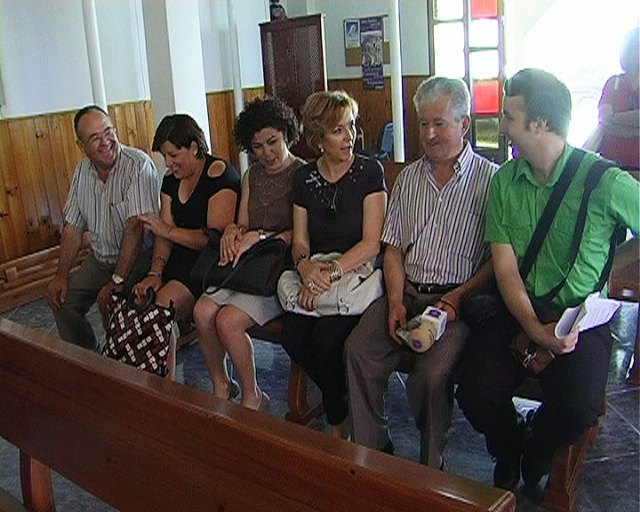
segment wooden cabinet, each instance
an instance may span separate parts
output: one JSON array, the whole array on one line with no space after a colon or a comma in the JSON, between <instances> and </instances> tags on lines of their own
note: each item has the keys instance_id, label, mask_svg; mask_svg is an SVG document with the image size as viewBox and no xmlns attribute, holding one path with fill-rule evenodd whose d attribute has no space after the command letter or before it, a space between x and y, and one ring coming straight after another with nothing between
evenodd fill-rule
<instances>
[{"instance_id":1,"label":"wooden cabinet","mask_svg":"<svg viewBox=\"0 0 640 512\"><path fill-rule=\"evenodd\" d=\"M314 92L327 90L326 63L324 43L324 22L321 14L275 21L260 24L265 94L278 97L289 104L298 114L307 97ZM300 144L292 151L302 157L314 157L305 144Z\"/></svg>"}]
</instances>

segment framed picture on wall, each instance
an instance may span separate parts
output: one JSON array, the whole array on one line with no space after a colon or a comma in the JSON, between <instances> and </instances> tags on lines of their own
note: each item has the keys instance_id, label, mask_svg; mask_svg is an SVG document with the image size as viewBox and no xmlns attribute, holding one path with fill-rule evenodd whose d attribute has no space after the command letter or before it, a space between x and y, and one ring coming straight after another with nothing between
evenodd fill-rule
<instances>
[{"instance_id":1,"label":"framed picture on wall","mask_svg":"<svg viewBox=\"0 0 640 512\"><path fill-rule=\"evenodd\" d=\"M345 48L360 48L360 21L357 19L345 19L344 22L344 32Z\"/></svg>"}]
</instances>

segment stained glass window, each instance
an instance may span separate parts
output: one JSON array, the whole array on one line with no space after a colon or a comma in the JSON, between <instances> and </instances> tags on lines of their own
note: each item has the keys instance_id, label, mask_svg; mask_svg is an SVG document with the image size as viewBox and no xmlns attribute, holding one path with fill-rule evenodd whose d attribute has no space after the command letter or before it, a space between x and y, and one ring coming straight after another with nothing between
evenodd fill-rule
<instances>
[{"instance_id":1,"label":"stained glass window","mask_svg":"<svg viewBox=\"0 0 640 512\"><path fill-rule=\"evenodd\" d=\"M500 63L499 58L500 58L498 49L492 50L470 52L469 58L470 66L470 74L473 79L480 79L480 80L499 77Z\"/></svg>"},{"instance_id":2,"label":"stained glass window","mask_svg":"<svg viewBox=\"0 0 640 512\"><path fill-rule=\"evenodd\" d=\"M455 20L461 20L463 17L463 2L460 0L434 0L434 19L438 21Z\"/></svg>"},{"instance_id":3,"label":"stained glass window","mask_svg":"<svg viewBox=\"0 0 640 512\"><path fill-rule=\"evenodd\" d=\"M500 111L500 96L501 92L500 87L500 82L497 80L490 80L486 81L475 81L473 84L473 90L472 94L473 102L473 110L474 114L492 114L497 115Z\"/></svg>"},{"instance_id":4,"label":"stained glass window","mask_svg":"<svg viewBox=\"0 0 640 512\"><path fill-rule=\"evenodd\" d=\"M494 18L498 16L498 0L471 0L471 17L475 19L480 18Z\"/></svg>"},{"instance_id":5,"label":"stained glass window","mask_svg":"<svg viewBox=\"0 0 640 512\"><path fill-rule=\"evenodd\" d=\"M435 72L439 75L451 77L464 77L465 73L464 32L464 26L462 22L459 23L448 23L436 24L434 27L434 43L437 50L435 54Z\"/></svg>"},{"instance_id":6,"label":"stained glass window","mask_svg":"<svg viewBox=\"0 0 640 512\"><path fill-rule=\"evenodd\" d=\"M499 117L477 117L474 122L475 130L475 143L476 147L482 148L499 149Z\"/></svg>"},{"instance_id":7,"label":"stained glass window","mask_svg":"<svg viewBox=\"0 0 640 512\"><path fill-rule=\"evenodd\" d=\"M470 26L470 31L469 35L470 39L469 43L471 47L498 47L499 41L498 19L481 19L471 21Z\"/></svg>"}]
</instances>

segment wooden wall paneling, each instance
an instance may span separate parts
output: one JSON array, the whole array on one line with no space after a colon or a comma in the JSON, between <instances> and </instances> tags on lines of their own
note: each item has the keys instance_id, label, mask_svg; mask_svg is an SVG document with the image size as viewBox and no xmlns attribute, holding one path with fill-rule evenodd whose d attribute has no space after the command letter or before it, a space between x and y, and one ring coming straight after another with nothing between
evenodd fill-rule
<instances>
[{"instance_id":1,"label":"wooden wall paneling","mask_svg":"<svg viewBox=\"0 0 640 512\"><path fill-rule=\"evenodd\" d=\"M41 219L49 216L48 206L46 200L46 196L38 167L40 163L36 141L36 132L34 118L25 118L12 121L9 128L12 149L14 156L18 185L17 193L26 216L26 223L19 228L18 235L26 239L29 253L46 247L47 241L47 233L42 231Z\"/></svg>"},{"instance_id":2,"label":"wooden wall paneling","mask_svg":"<svg viewBox=\"0 0 640 512\"><path fill-rule=\"evenodd\" d=\"M137 127L135 112L135 106L132 102L121 106L122 110L124 111L125 125L127 132L129 144L148 153L150 152L150 148L146 144L146 139Z\"/></svg>"},{"instance_id":3,"label":"wooden wall paneling","mask_svg":"<svg viewBox=\"0 0 640 512\"><path fill-rule=\"evenodd\" d=\"M128 131L126 127L126 121L124 113L122 109L117 105L110 105L108 108L108 112L114 126L116 130L119 141L125 145L129 145L129 136Z\"/></svg>"},{"instance_id":4,"label":"wooden wall paneling","mask_svg":"<svg viewBox=\"0 0 640 512\"><path fill-rule=\"evenodd\" d=\"M221 91L207 94L207 103L210 128L210 134L212 147L211 149L212 153L231 162L237 169L239 166L239 160L233 139L234 108L233 91Z\"/></svg>"},{"instance_id":5,"label":"wooden wall paneling","mask_svg":"<svg viewBox=\"0 0 640 512\"><path fill-rule=\"evenodd\" d=\"M145 146L151 156L151 148L156 126L155 128L152 109L150 101L145 101L140 104L136 104L135 115L137 130L140 138L145 141Z\"/></svg>"},{"instance_id":6,"label":"wooden wall paneling","mask_svg":"<svg viewBox=\"0 0 640 512\"><path fill-rule=\"evenodd\" d=\"M72 128L72 120L65 116L46 116L51 144L51 153L53 164L53 173L57 184L56 189L58 196L58 203L62 209L66 201L68 192L76 162L81 158L81 152L75 142L75 135ZM62 222L58 227L61 233L62 227Z\"/></svg>"},{"instance_id":7,"label":"wooden wall paneling","mask_svg":"<svg viewBox=\"0 0 640 512\"><path fill-rule=\"evenodd\" d=\"M56 166L56 162L53 156L52 141L46 116L39 116L34 119L36 134L36 142L38 161L37 167L33 167L33 171L39 171L40 175L37 179L44 185L44 195L40 201L46 201L47 205L48 215L43 215L40 219L42 229L47 231L46 239L51 240L52 244L59 242L59 235L63 222L62 211L63 203L60 202L58 191L59 183L56 176L58 173ZM68 189L65 183L61 183L65 190Z\"/></svg>"},{"instance_id":8,"label":"wooden wall paneling","mask_svg":"<svg viewBox=\"0 0 640 512\"><path fill-rule=\"evenodd\" d=\"M2 215L0 219L0 236L3 248L3 258L8 259L13 258L27 250L27 243L26 238L18 235L19 230L27 223L18 193L19 188L13 154L11 148L9 129L9 124L5 122L0 122L0 171L2 179Z\"/></svg>"},{"instance_id":9,"label":"wooden wall paneling","mask_svg":"<svg viewBox=\"0 0 640 512\"><path fill-rule=\"evenodd\" d=\"M264 87L256 87L252 88L248 88L243 90L243 100L245 104L250 102L257 98L262 98L265 96Z\"/></svg>"}]
</instances>

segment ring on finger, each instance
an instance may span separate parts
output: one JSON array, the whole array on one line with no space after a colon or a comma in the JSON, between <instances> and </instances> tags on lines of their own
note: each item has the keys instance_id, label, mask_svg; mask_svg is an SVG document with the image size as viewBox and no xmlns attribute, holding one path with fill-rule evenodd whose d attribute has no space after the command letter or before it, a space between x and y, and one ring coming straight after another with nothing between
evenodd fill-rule
<instances>
[{"instance_id":1,"label":"ring on finger","mask_svg":"<svg viewBox=\"0 0 640 512\"><path fill-rule=\"evenodd\" d=\"M308 287L310 291L313 291L315 288L315 283L312 281L311 280L308 284Z\"/></svg>"}]
</instances>

